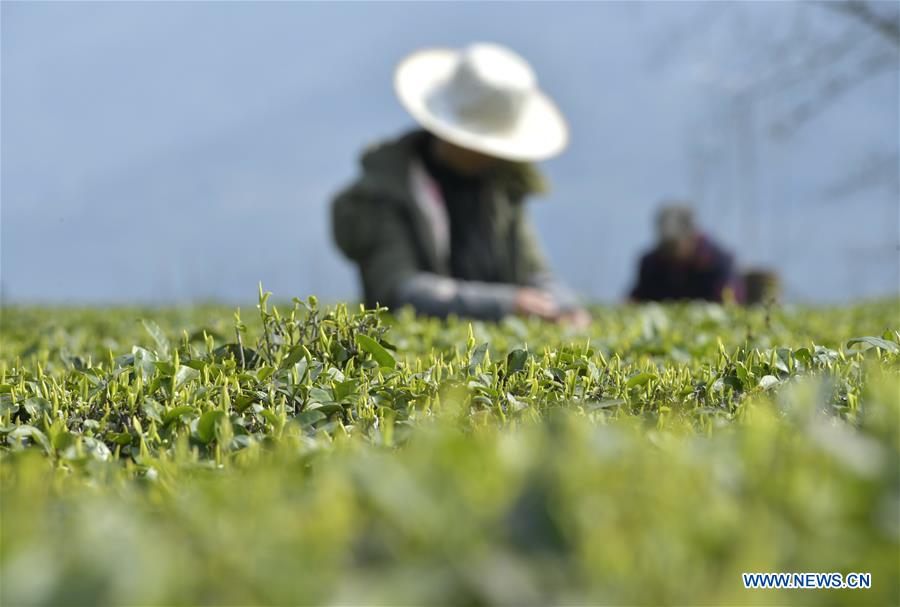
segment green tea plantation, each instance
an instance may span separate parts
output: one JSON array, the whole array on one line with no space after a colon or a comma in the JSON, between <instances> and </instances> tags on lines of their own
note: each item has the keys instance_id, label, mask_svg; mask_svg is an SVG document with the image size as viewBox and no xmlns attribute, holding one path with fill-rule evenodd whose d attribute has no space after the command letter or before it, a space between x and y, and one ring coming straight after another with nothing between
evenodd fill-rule
<instances>
[{"instance_id":1,"label":"green tea plantation","mask_svg":"<svg viewBox=\"0 0 900 607\"><path fill-rule=\"evenodd\" d=\"M262 293L257 308L66 309L4 306L0 370L0 605L659 605L899 605L900 584L900 301L883 301L836 308L750 308L700 304L598 308L586 332L517 318L495 324L321 305L313 298L274 303ZM746 589L741 573L871 573L869 589Z\"/></svg>"}]
</instances>

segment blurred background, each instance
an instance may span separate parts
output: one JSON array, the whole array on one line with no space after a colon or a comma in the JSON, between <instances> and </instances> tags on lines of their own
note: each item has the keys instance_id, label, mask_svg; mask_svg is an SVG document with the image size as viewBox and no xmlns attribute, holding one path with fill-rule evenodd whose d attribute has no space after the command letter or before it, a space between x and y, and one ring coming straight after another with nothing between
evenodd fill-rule
<instances>
[{"instance_id":1,"label":"blurred background","mask_svg":"<svg viewBox=\"0 0 900 607\"><path fill-rule=\"evenodd\" d=\"M664 198L692 199L703 227L733 250L743 268L763 267L777 270L789 301L839 302L899 293L900 177L898 167L898 2L772 3L435 4L417 3L2 3L2 270L0 282L4 302L89 303L232 301L253 300L259 280L279 298L315 294L326 300L357 298L356 274L331 243L327 202L357 171L357 156L368 143L413 126L392 93L393 68L402 57L421 46L464 46L473 41L494 41L510 46L532 62L543 85L568 117L573 134L570 150L544 166L554 188L531 207L557 272L590 299L620 301L633 282L639 252L653 243L653 212Z\"/></svg>"}]
</instances>

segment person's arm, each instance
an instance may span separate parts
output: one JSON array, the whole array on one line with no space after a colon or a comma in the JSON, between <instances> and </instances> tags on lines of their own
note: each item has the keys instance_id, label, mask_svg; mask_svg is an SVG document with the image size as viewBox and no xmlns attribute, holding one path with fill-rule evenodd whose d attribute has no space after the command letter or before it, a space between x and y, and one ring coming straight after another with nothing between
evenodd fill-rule
<instances>
[{"instance_id":1,"label":"person's arm","mask_svg":"<svg viewBox=\"0 0 900 607\"><path fill-rule=\"evenodd\" d=\"M397 305L410 305L421 313L433 316L444 317L452 314L488 320L499 320L515 312L518 293L522 288L512 284L503 284L461 280L424 272L417 272L407 277L400 282L396 296Z\"/></svg>"},{"instance_id":2,"label":"person's arm","mask_svg":"<svg viewBox=\"0 0 900 607\"><path fill-rule=\"evenodd\" d=\"M335 222L354 221L362 231L354 233L356 241L354 260L358 263L366 291L379 304L394 308L410 305L423 314L444 317L452 314L495 321L514 312L541 314L540 307L521 302L521 287L513 284L498 284L454 279L423 271L418 260L418 254L410 226L402 208L391 204L379 205L377 213L367 213L363 221L359 214L361 205L344 204L339 206L334 218Z\"/></svg>"}]
</instances>

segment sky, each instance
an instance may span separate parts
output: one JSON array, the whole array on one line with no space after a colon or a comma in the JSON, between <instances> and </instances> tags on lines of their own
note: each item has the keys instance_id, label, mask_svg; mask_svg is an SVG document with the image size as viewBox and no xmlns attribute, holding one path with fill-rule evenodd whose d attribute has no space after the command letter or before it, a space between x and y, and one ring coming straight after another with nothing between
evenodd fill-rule
<instances>
[{"instance_id":1,"label":"sky","mask_svg":"<svg viewBox=\"0 0 900 607\"><path fill-rule=\"evenodd\" d=\"M358 298L357 274L330 241L329 200L358 173L358 155L368 144L414 127L392 92L393 67L409 52L428 46L461 47L478 40L508 44L533 64L542 87L555 99L571 124L572 142L565 154L541 165L552 185L551 193L529 204L556 272L590 300L619 301L632 285L639 254L653 243L652 217L661 200L693 199L702 225L734 252L742 268L766 267L778 271L790 301L835 302L897 294L900 277L897 157L900 97L896 70L863 81L784 138L771 135L773 120L805 94L801 88L772 92L745 104L747 85L790 58L766 37L809 19L813 32L852 32L852 27L816 7L797 3L562 3L29 3L0 4L0 285L3 301L70 304L252 301L260 282L278 298L315 294L326 300ZM885 165L887 169L855 186L870 164Z\"/></svg>"}]
</instances>

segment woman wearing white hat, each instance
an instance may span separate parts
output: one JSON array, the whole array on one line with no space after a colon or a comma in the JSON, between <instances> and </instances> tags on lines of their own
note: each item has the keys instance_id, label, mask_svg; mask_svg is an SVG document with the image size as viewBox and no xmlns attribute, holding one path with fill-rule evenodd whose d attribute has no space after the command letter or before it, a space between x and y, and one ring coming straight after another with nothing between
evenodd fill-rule
<instances>
[{"instance_id":1,"label":"woman wearing white hat","mask_svg":"<svg viewBox=\"0 0 900 607\"><path fill-rule=\"evenodd\" d=\"M359 266L367 305L412 306L422 313L440 316L451 314L492 319L515 313L584 324L588 319L571 292L552 276L522 205L527 195L543 191L543 181L531 163L560 153L568 141L567 125L555 105L537 86L535 75L526 61L508 49L494 44L475 44L462 51L443 49L422 50L407 57L396 70L395 87L401 102L423 128L375 147L362 156L362 177L335 198L332 211L334 235L339 248Z\"/></svg>"}]
</instances>

